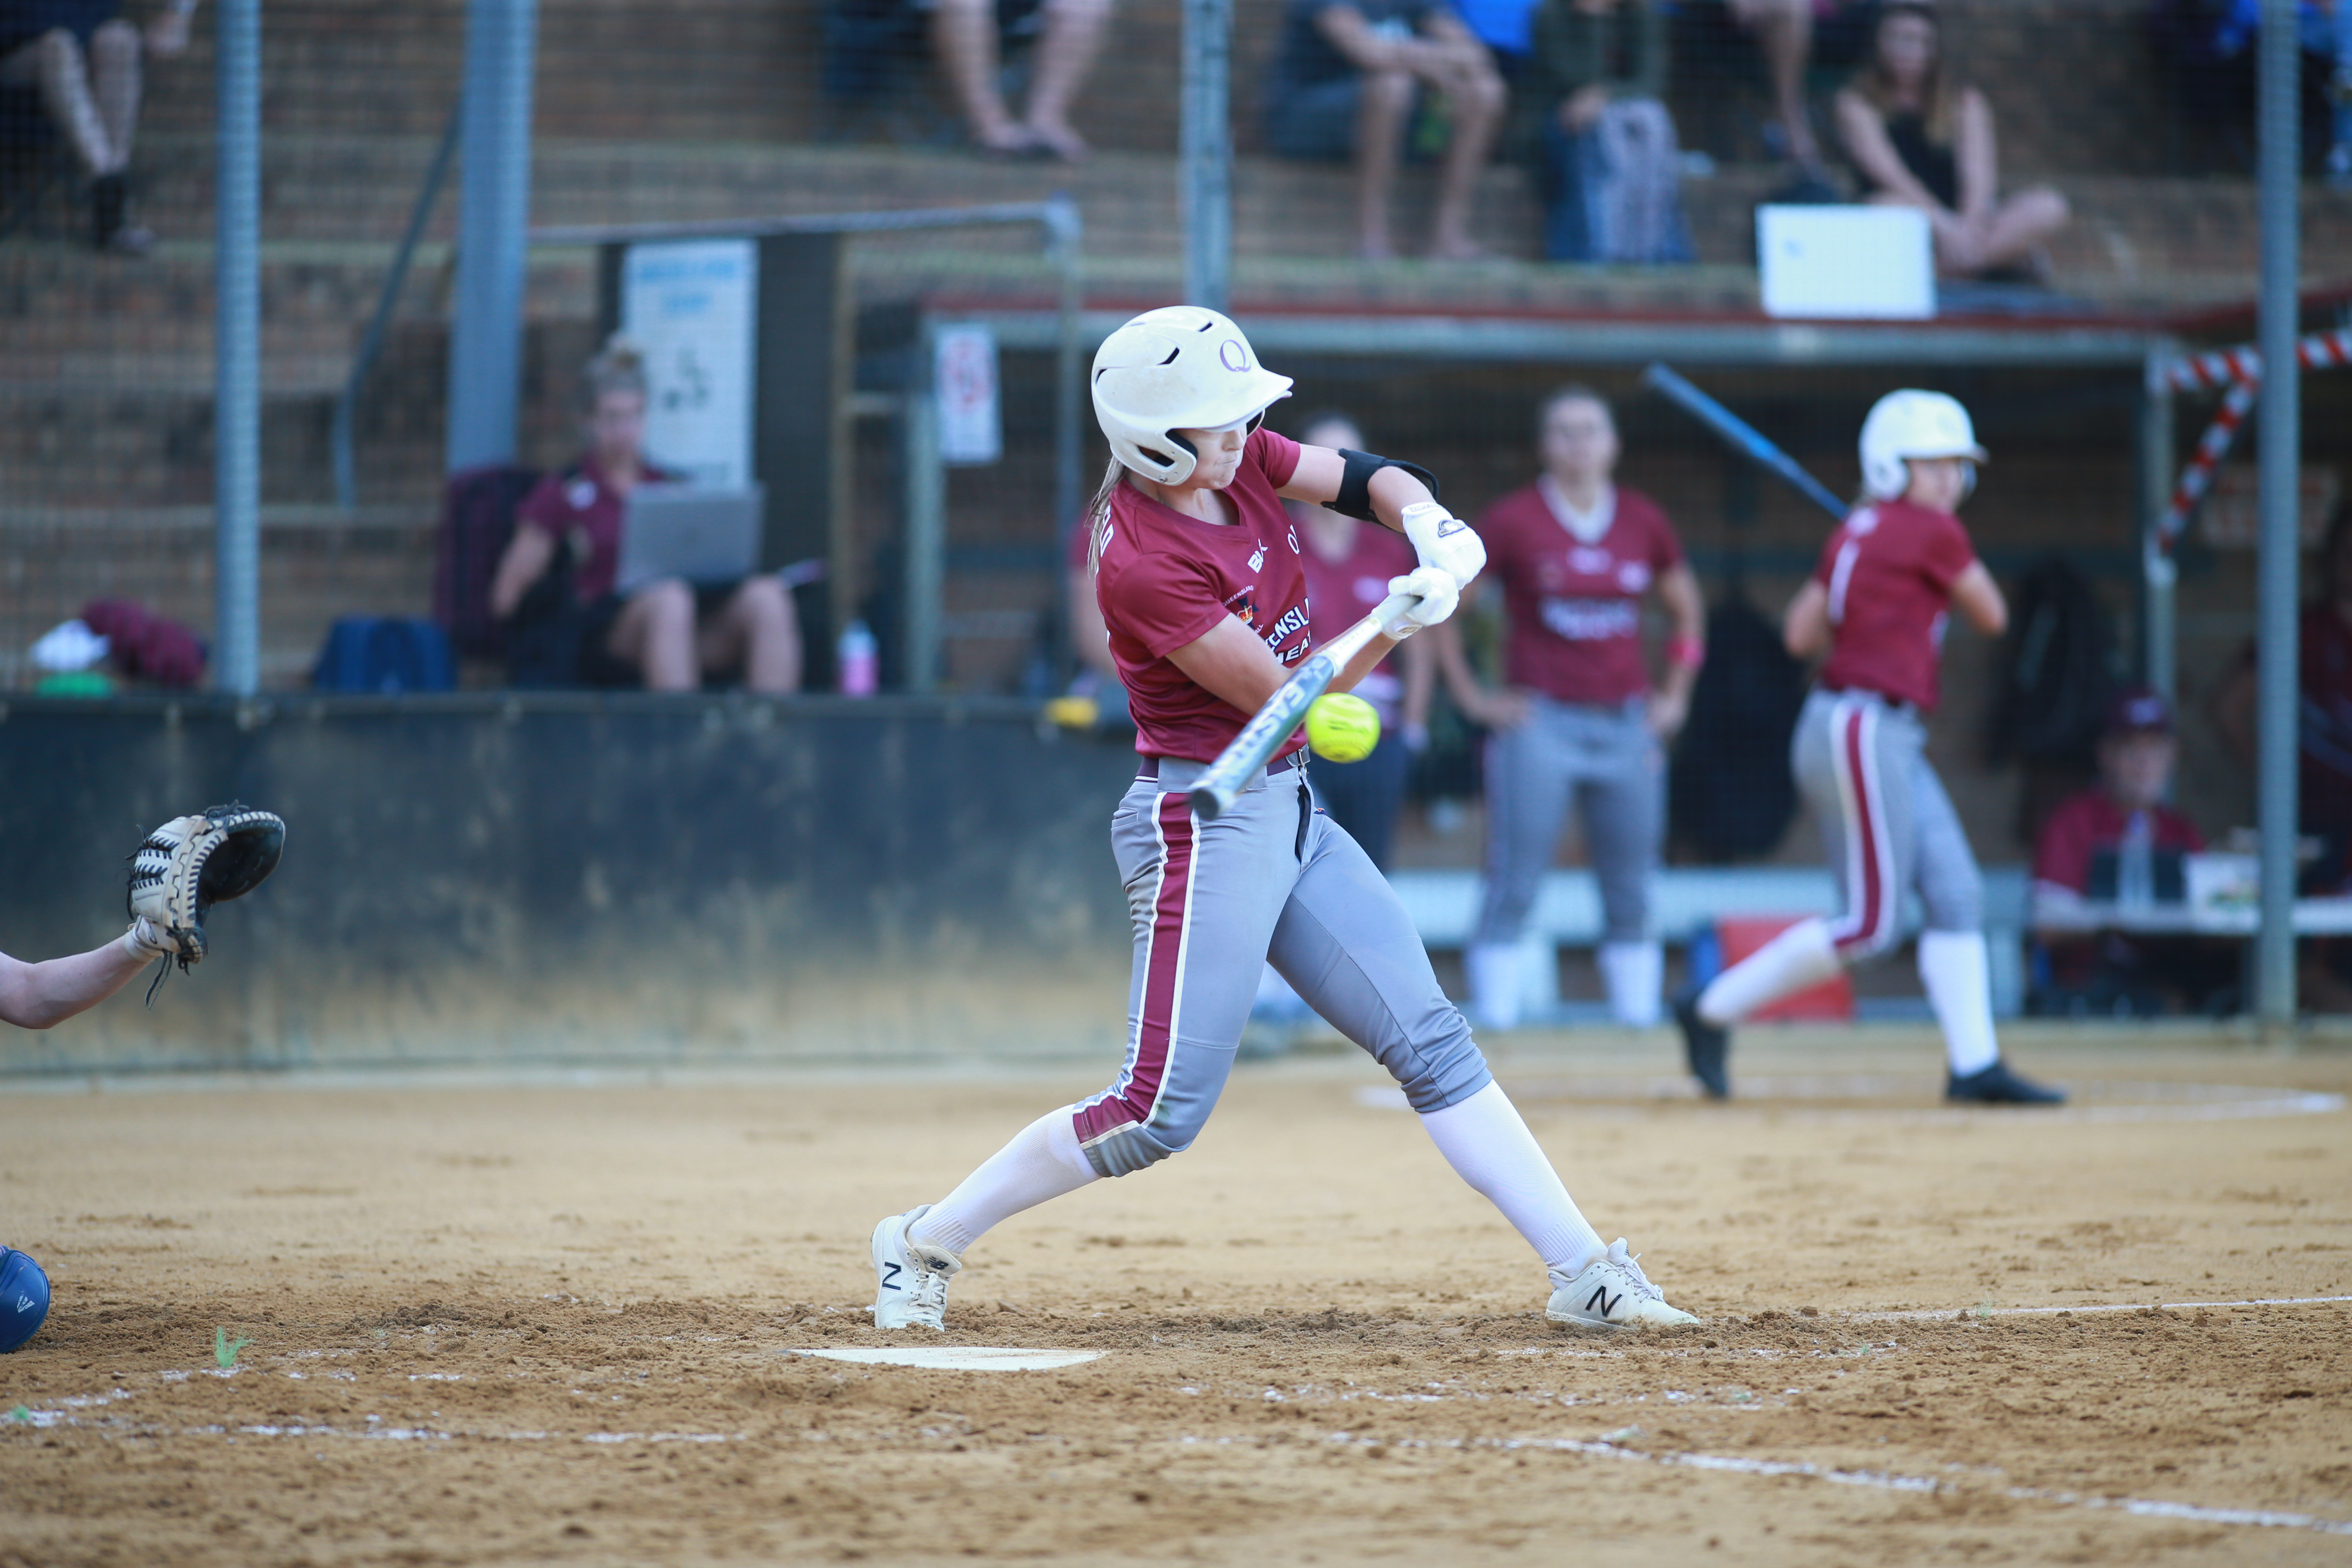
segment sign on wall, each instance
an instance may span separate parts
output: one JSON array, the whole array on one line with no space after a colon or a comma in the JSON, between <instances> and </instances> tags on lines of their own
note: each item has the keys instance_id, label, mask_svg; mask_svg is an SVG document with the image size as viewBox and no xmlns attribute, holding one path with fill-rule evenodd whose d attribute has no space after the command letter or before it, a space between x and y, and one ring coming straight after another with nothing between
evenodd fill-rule
<instances>
[{"instance_id":1,"label":"sign on wall","mask_svg":"<svg viewBox=\"0 0 2352 1568\"><path fill-rule=\"evenodd\" d=\"M934 384L937 395L940 454L944 462L963 467L994 464L1002 458L1002 427L996 343L990 327L969 324L942 327L935 334Z\"/></svg>"},{"instance_id":2,"label":"sign on wall","mask_svg":"<svg viewBox=\"0 0 2352 1568\"><path fill-rule=\"evenodd\" d=\"M646 352L649 384L646 448L651 459L706 486L732 489L747 486L753 480L754 333L757 318L757 246L750 239L639 243L628 247L622 266L620 309L621 328Z\"/></svg>"}]
</instances>

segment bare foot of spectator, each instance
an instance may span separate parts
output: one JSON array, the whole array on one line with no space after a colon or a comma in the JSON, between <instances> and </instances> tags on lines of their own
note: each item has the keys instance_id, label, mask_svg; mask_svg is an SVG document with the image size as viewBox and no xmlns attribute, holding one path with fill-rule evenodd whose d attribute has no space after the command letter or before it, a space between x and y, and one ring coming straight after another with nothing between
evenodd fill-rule
<instances>
[{"instance_id":1,"label":"bare foot of spectator","mask_svg":"<svg viewBox=\"0 0 2352 1568\"><path fill-rule=\"evenodd\" d=\"M1033 135L1055 156L1073 163L1086 160L1091 149L1071 125L1067 113L1100 51L1108 30L1111 0L1045 0L1044 36L1039 43L1024 123Z\"/></svg>"},{"instance_id":2,"label":"bare foot of spectator","mask_svg":"<svg viewBox=\"0 0 2352 1568\"><path fill-rule=\"evenodd\" d=\"M1076 163L1085 162L1090 155L1091 148L1083 137L1066 121L1045 122L1034 118L1024 127L1037 146L1066 163Z\"/></svg>"}]
</instances>

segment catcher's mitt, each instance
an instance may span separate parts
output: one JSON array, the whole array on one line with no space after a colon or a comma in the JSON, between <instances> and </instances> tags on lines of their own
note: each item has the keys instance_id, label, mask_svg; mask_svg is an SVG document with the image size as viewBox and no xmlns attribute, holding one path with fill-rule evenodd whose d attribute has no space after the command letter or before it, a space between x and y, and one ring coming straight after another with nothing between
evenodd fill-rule
<instances>
[{"instance_id":1,"label":"catcher's mitt","mask_svg":"<svg viewBox=\"0 0 2352 1568\"><path fill-rule=\"evenodd\" d=\"M139 940L186 971L205 956L205 917L215 904L248 893L274 870L281 855L285 824L276 814L232 803L170 820L154 829L132 854L126 904L135 930L145 925Z\"/></svg>"}]
</instances>

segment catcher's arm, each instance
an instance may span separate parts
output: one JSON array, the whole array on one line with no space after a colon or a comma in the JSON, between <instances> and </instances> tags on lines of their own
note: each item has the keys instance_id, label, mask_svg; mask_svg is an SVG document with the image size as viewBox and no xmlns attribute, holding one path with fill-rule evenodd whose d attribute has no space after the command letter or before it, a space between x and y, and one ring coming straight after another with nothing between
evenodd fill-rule
<instances>
[{"instance_id":1,"label":"catcher's arm","mask_svg":"<svg viewBox=\"0 0 2352 1568\"><path fill-rule=\"evenodd\" d=\"M161 950L139 944L135 930L98 949L87 952L31 963L0 953L0 1020L26 1029L44 1030L96 1005L126 985Z\"/></svg>"}]
</instances>

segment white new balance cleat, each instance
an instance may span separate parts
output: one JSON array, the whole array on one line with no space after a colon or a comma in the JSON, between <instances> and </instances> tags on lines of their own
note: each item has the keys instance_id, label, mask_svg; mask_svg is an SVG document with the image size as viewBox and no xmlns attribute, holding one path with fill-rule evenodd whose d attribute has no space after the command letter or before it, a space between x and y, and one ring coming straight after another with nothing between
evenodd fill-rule
<instances>
[{"instance_id":1,"label":"white new balance cleat","mask_svg":"<svg viewBox=\"0 0 2352 1568\"><path fill-rule=\"evenodd\" d=\"M1612 1331L1637 1327L1668 1327L1696 1325L1701 1321L1667 1304L1660 1289L1649 1281L1622 1237L1583 1268L1574 1279L1556 1288L1544 1314L1551 1323L1581 1330Z\"/></svg>"},{"instance_id":2,"label":"white new balance cleat","mask_svg":"<svg viewBox=\"0 0 2352 1568\"><path fill-rule=\"evenodd\" d=\"M929 1211L927 1205L881 1221L873 1232L871 1255L877 1277L877 1294L872 1311L876 1327L884 1330L921 1328L941 1332L949 1280L961 1267L960 1257L939 1247L912 1243L908 1237L911 1225Z\"/></svg>"}]
</instances>

